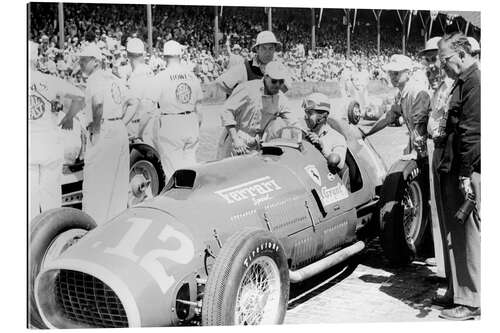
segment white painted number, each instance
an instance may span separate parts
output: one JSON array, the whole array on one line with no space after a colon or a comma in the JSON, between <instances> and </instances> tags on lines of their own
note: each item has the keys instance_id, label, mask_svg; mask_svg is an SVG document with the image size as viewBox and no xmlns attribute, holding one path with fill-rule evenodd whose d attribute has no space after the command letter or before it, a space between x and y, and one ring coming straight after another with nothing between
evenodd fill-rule
<instances>
[{"instance_id":1,"label":"white painted number","mask_svg":"<svg viewBox=\"0 0 500 333\"><path fill-rule=\"evenodd\" d=\"M186 235L170 226L166 225L157 237L163 243L172 238L177 240L180 244L179 248L175 250L159 249L153 249L148 252L140 259L137 255L133 253L135 247L147 230L151 224L153 220L140 218L131 218L127 221L132 222L132 226L121 240L116 247L111 248L107 248L103 251L106 253L117 255L135 262L139 261L139 265L154 279L159 286L164 295L175 281L174 277L168 274L164 266L159 259L167 259L174 262L182 264L186 264L190 262L194 256L194 245Z\"/></svg>"}]
</instances>

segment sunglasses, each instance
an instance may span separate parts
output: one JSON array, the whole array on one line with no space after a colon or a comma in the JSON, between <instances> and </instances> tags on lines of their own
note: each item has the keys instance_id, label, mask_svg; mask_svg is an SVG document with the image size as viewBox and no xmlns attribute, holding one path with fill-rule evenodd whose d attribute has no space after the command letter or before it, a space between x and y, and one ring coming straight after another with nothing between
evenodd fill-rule
<instances>
[{"instance_id":1,"label":"sunglasses","mask_svg":"<svg viewBox=\"0 0 500 333\"><path fill-rule=\"evenodd\" d=\"M284 80L282 79L271 79L271 83L274 85L279 84L281 85L284 84Z\"/></svg>"},{"instance_id":2,"label":"sunglasses","mask_svg":"<svg viewBox=\"0 0 500 333\"><path fill-rule=\"evenodd\" d=\"M445 56L441 56L439 57L441 62L448 62L453 56L457 54L458 53L454 52L450 54Z\"/></svg>"}]
</instances>

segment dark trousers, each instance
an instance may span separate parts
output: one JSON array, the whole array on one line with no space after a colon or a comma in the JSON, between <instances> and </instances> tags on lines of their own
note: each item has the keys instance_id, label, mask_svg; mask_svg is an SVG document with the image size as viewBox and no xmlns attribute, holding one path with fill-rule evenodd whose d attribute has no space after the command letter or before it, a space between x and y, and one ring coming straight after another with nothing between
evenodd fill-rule
<instances>
[{"instance_id":1,"label":"dark trousers","mask_svg":"<svg viewBox=\"0 0 500 333\"><path fill-rule=\"evenodd\" d=\"M445 271L448 282L447 295L453 296L455 304L480 307L480 222L473 213L463 224L458 223L454 216L465 200L459 188L458 173L454 170L448 173L439 172L435 161L439 161L443 148L435 148L432 167L434 178L434 188L440 228L442 237ZM472 177L473 186L480 206L480 174L474 173Z\"/></svg>"}]
</instances>

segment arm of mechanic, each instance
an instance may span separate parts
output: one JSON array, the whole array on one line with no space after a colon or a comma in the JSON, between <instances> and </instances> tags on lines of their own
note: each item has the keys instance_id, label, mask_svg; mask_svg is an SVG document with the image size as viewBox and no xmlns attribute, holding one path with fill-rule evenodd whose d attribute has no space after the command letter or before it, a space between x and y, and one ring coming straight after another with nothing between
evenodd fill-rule
<instances>
[{"instance_id":1,"label":"arm of mechanic","mask_svg":"<svg viewBox=\"0 0 500 333\"><path fill-rule=\"evenodd\" d=\"M381 117L370 129L366 135L367 136L369 136L383 129L387 126L395 121L400 115L401 114L399 105L393 105L389 111L388 111L383 115Z\"/></svg>"},{"instance_id":2,"label":"arm of mechanic","mask_svg":"<svg viewBox=\"0 0 500 333\"><path fill-rule=\"evenodd\" d=\"M222 126L226 127L232 141L234 151L238 154L244 154L248 152L248 147L246 143L240 137L236 128L237 122L237 118L242 111L249 105L249 97L246 89L242 89L239 87L241 89L236 89L232 95L228 99L225 103L223 113L222 111L221 118Z\"/></svg>"},{"instance_id":3,"label":"arm of mechanic","mask_svg":"<svg viewBox=\"0 0 500 333\"><path fill-rule=\"evenodd\" d=\"M76 87L69 83L59 78L53 78L56 79L55 85L59 87L58 89L59 91L57 95L63 98L70 99L71 103L69 108L65 115L59 124L63 129L73 129L73 118L79 111L83 109L85 102L84 95L82 91Z\"/></svg>"}]
</instances>

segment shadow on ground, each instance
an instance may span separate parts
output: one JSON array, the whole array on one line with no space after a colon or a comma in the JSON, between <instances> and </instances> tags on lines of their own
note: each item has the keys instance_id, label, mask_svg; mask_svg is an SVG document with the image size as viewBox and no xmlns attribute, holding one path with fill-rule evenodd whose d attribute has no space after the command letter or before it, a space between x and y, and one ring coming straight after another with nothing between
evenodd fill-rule
<instances>
[{"instance_id":1,"label":"shadow on ground","mask_svg":"<svg viewBox=\"0 0 500 333\"><path fill-rule=\"evenodd\" d=\"M352 278L358 279L364 283L378 284L380 291L402 302L406 305L418 311L416 318L424 318L433 310L430 299L436 295L439 288L445 287L445 281L435 275L433 271L423 263L416 261L409 265L401 267L391 266L384 256L377 238L368 243L364 251L358 255L318 275L299 284L291 285L288 311L322 293L347 279ZM370 273L352 276L356 269Z\"/></svg>"}]
</instances>

